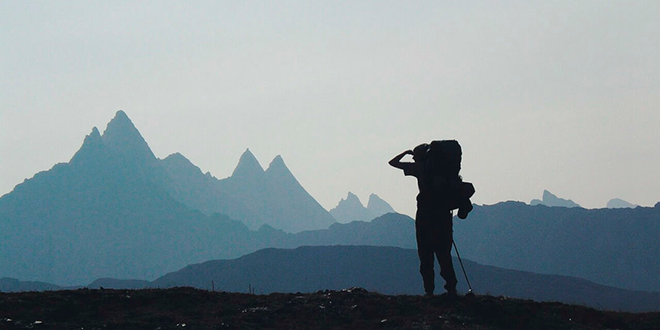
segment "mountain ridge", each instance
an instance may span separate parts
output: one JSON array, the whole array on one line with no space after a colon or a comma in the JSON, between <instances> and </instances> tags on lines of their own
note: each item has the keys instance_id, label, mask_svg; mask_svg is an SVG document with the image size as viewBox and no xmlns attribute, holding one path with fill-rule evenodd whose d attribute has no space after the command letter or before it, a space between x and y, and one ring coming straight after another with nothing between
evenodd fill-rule
<instances>
[{"instance_id":1,"label":"mountain ridge","mask_svg":"<svg viewBox=\"0 0 660 330\"><path fill-rule=\"evenodd\" d=\"M97 128L93 128L69 163L57 164L16 186L12 192L0 197L0 275L63 284L80 282L82 278L127 277L147 279L196 261L240 256L267 247L291 248L302 245L355 244L384 245L415 248L414 223L410 217L390 213L369 222L337 223L304 189L290 172L281 157L276 157L264 173L265 178L249 190L236 178L217 179L202 171L180 154L160 160L138 150L137 155L121 156L104 143ZM488 207L477 206L467 221L455 221L455 238L465 257L486 264L542 273L552 273L582 277L601 284L640 290L657 290L660 254L657 244L660 203L653 208L587 210L582 208L531 206L520 203L499 203ZM116 131L134 129L124 112L115 115ZM144 139L134 133L133 144L148 148ZM281 222L265 219L264 210L270 218L279 217ZM290 226L303 220L306 228ZM269 202L253 195L273 197ZM241 217L255 219L248 224ZM268 178L266 172L278 174Z\"/></svg>"},{"instance_id":2,"label":"mountain ridge","mask_svg":"<svg viewBox=\"0 0 660 330\"><path fill-rule=\"evenodd\" d=\"M308 293L326 290L339 290L343 288L358 287L383 294L423 295L423 291L420 277L417 271L419 262L415 250L383 246L334 245L330 246L303 246L292 249L266 248L234 259L212 260L186 266L176 271L166 274L152 281L100 278L83 287L93 289L143 289L183 287L230 292L242 292L250 287L259 294L284 293ZM657 302L660 298L660 292L633 291L600 285L580 278L566 276L541 274L483 265L463 258L464 266L477 293L523 299L530 299L541 302L554 301L572 304L578 304L604 310L623 310L631 312L641 312L660 311ZM58 290L72 289L57 286L47 283L18 281L14 279L2 278L0 282L0 291L8 292ZM459 292L466 292L468 288L462 276L459 276ZM442 292L442 278L436 277L436 288ZM458 260L454 258L455 269L460 272Z\"/></svg>"},{"instance_id":3,"label":"mountain ridge","mask_svg":"<svg viewBox=\"0 0 660 330\"><path fill-rule=\"evenodd\" d=\"M553 207L566 207L570 208L577 207L581 207L580 205L569 199L565 199L558 197L547 190L544 190L543 193L542 200L534 199L529 204L533 206L538 205L543 205Z\"/></svg>"},{"instance_id":4,"label":"mountain ridge","mask_svg":"<svg viewBox=\"0 0 660 330\"><path fill-rule=\"evenodd\" d=\"M336 207L330 210L329 212L338 222L345 223L353 221L369 221L384 214L396 212L390 205L375 194L370 194L368 203L366 208L356 195L349 191L347 195L346 199L342 198Z\"/></svg>"},{"instance_id":5,"label":"mountain ridge","mask_svg":"<svg viewBox=\"0 0 660 330\"><path fill-rule=\"evenodd\" d=\"M418 273L418 259L416 250L382 246L336 246L303 246L293 249L266 248L232 260L213 260L185 267L179 271L167 274L151 282L156 287L162 288L188 286L207 290L212 281L218 284L217 288L224 291L239 291L251 285L264 294L275 292L314 292L318 290L337 290L348 287L359 287L385 294L423 294L421 279ZM602 309L636 311L660 311L657 301L660 297L660 292L653 293L627 290L603 286L583 279L556 275L545 275L481 265L464 258L463 263L475 289L489 294L542 301L558 301L566 303L581 304ZM467 285L461 276L458 291L467 292ZM442 278L436 276L436 288L442 292ZM460 272L458 261L454 257L455 271Z\"/></svg>"},{"instance_id":6,"label":"mountain ridge","mask_svg":"<svg viewBox=\"0 0 660 330\"><path fill-rule=\"evenodd\" d=\"M28 280L41 280L62 284L69 284L100 277L127 277L150 278L197 260L222 257L227 243L217 239L227 227L236 228L230 221L221 220L226 216L219 214L207 216L185 202L185 193L193 193L192 200L201 191L193 189L185 190L190 178L199 174L202 184L208 184L207 190L200 193L214 193L216 179L204 174L181 155L164 160L155 158L148 145L123 111L119 111L109 124L102 136L96 127L85 137L81 146L68 163L57 164L49 170L37 173L0 198L0 261L0 276L19 277ZM188 174L174 179L168 169L163 164L189 169ZM232 204L236 199L225 198L226 204ZM332 218L324 209L327 218Z\"/></svg>"},{"instance_id":7,"label":"mountain ridge","mask_svg":"<svg viewBox=\"0 0 660 330\"><path fill-rule=\"evenodd\" d=\"M542 205L531 206L521 202L504 202L488 206L475 206L467 220L454 220L454 238L462 256L483 264L547 274L559 274L584 278L600 284L636 290L660 291L658 276L660 272L660 245L656 244L660 233L660 202L653 207L639 207L632 209L591 209L559 207L550 207Z\"/></svg>"}]
</instances>

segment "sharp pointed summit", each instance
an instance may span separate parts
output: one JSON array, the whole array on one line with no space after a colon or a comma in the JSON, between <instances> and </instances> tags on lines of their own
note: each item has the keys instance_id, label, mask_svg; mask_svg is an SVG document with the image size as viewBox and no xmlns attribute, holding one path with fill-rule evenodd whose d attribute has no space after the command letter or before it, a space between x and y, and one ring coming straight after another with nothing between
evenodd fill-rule
<instances>
[{"instance_id":1,"label":"sharp pointed summit","mask_svg":"<svg viewBox=\"0 0 660 330\"><path fill-rule=\"evenodd\" d=\"M395 212L391 205L382 199L377 195L372 193L369 197L369 200L367 206L368 211L372 213L375 216L379 216L387 213L391 213Z\"/></svg>"},{"instance_id":2,"label":"sharp pointed summit","mask_svg":"<svg viewBox=\"0 0 660 330\"><path fill-rule=\"evenodd\" d=\"M363 207L363 205L359 199L356 195L349 191L347 197L345 201L348 202L353 203L357 203L361 206Z\"/></svg>"},{"instance_id":3,"label":"sharp pointed summit","mask_svg":"<svg viewBox=\"0 0 660 330\"><path fill-rule=\"evenodd\" d=\"M284 162L283 158L279 155L272 160L267 169L266 172L269 176L280 176L285 175L291 177L293 177L293 175Z\"/></svg>"},{"instance_id":4,"label":"sharp pointed summit","mask_svg":"<svg viewBox=\"0 0 660 330\"><path fill-rule=\"evenodd\" d=\"M282 155L277 155L271 162L269 166L269 169L275 167L282 167L286 168L286 166L281 156Z\"/></svg>"},{"instance_id":5,"label":"sharp pointed summit","mask_svg":"<svg viewBox=\"0 0 660 330\"><path fill-rule=\"evenodd\" d=\"M356 195L349 191L346 199L341 199L337 206L329 211L332 216L339 222L345 223L355 221L367 221L369 217L367 210Z\"/></svg>"},{"instance_id":6,"label":"sharp pointed summit","mask_svg":"<svg viewBox=\"0 0 660 330\"><path fill-rule=\"evenodd\" d=\"M542 200L534 199L530 202L530 205L543 205L551 207L570 207L568 208L577 207L581 207L580 205L569 199L560 198L553 194L547 190L544 190Z\"/></svg>"},{"instance_id":7,"label":"sharp pointed summit","mask_svg":"<svg viewBox=\"0 0 660 330\"><path fill-rule=\"evenodd\" d=\"M97 127L93 127L92 132L85 137L83 144L69 162L73 164L78 164L85 163L99 159L105 147L100 134Z\"/></svg>"},{"instance_id":8,"label":"sharp pointed summit","mask_svg":"<svg viewBox=\"0 0 660 330\"><path fill-rule=\"evenodd\" d=\"M370 194L367 208L364 206L356 195L350 192L349 191L346 199L341 199L337 206L329 211L330 213L338 222L345 223L353 221L369 221L384 214L395 212L389 204L374 194Z\"/></svg>"},{"instance_id":9,"label":"sharp pointed summit","mask_svg":"<svg viewBox=\"0 0 660 330\"><path fill-rule=\"evenodd\" d=\"M260 164L248 148L241 156L238 164L233 172L232 177L250 177L254 175L263 175L264 171Z\"/></svg>"},{"instance_id":10,"label":"sharp pointed summit","mask_svg":"<svg viewBox=\"0 0 660 330\"><path fill-rule=\"evenodd\" d=\"M103 143L114 151L130 159L136 159L152 161L156 161L156 158L145 140L124 111L119 110L114 117L108 124L102 136Z\"/></svg>"},{"instance_id":11,"label":"sharp pointed summit","mask_svg":"<svg viewBox=\"0 0 660 330\"><path fill-rule=\"evenodd\" d=\"M82 145L81 149L86 147L102 145L103 143L101 136L97 127L93 127L92 132L84 138L83 147Z\"/></svg>"}]
</instances>

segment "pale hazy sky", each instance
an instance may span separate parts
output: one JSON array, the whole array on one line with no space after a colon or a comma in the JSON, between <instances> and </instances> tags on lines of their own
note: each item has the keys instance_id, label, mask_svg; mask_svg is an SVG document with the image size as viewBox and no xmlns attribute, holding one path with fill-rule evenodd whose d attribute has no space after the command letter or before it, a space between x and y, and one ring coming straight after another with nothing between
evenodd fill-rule
<instances>
[{"instance_id":1,"label":"pale hazy sky","mask_svg":"<svg viewBox=\"0 0 660 330\"><path fill-rule=\"evenodd\" d=\"M369 193L378 194L400 212L414 215L416 182L386 164L390 158L404 150L434 139L458 139L464 150L462 177L475 184L477 192L472 201L481 204L540 198L544 188L589 208L603 207L614 196L649 207L660 200L660 1L646 1L104 1L0 1L0 195L10 192L16 184L59 162L68 162L95 125L102 131L118 109L125 110L159 159L177 151L219 179L230 175L244 149L249 148L265 168L278 153L308 192L329 210L351 190L366 204Z\"/></svg>"}]
</instances>

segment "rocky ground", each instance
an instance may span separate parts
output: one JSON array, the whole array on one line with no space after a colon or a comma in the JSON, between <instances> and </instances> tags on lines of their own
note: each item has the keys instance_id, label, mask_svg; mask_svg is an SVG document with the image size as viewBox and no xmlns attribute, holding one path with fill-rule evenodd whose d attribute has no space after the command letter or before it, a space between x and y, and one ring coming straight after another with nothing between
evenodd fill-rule
<instances>
[{"instance_id":1,"label":"rocky ground","mask_svg":"<svg viewBox=\"0 0 660 330\"><path fill-rule=\"evenodd\" d=\"M281 293L262 295L203 291L189 288L135 290L88 290L10 293L0 293L0 329L383 329L660 329L660 313L643 313L639 314L601 311L588 308L557 303L539 303L531 301L488 296L462 297L455 301L448 301L440 297L431 298L419 296L392 296L373 293L357 288L338 291L321 291L309 294L293 293Z\"/></svg>"}]
</instances>

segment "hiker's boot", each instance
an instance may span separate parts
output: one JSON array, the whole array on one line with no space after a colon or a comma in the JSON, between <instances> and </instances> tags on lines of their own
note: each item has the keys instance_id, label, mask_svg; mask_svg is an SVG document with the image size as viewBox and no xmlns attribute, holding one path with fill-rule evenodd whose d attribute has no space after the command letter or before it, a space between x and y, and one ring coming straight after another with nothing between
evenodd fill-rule
<instances>
[{"instance_id":1,"label":"hiker's boot","mask_svg":"<svg viewBox=\"0 0 660 330\"><path fill-rule=\"evenodd\" d=\"M457 291L454 289L450 289L444 294L443 295L446 300L451 301L455 301L458 297Z\"/></svg>"}]
</instances>

